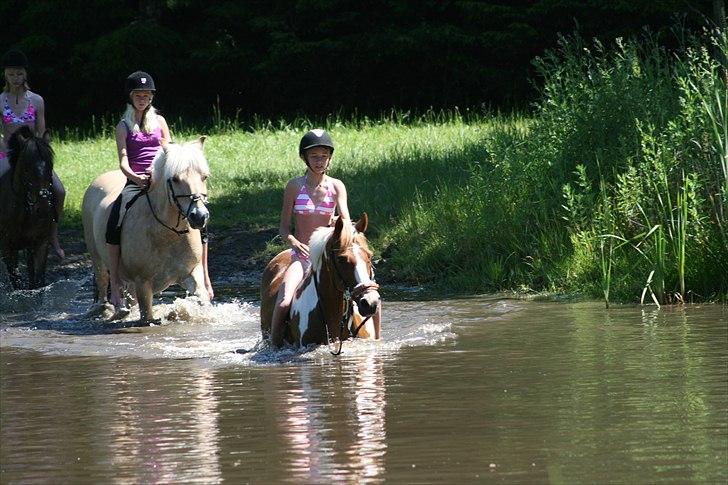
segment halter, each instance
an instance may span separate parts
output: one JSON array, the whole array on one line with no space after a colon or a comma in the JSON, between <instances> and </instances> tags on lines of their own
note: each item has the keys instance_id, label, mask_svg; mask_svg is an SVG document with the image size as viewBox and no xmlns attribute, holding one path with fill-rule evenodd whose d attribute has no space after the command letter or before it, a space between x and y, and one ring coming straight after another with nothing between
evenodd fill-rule
<instances>
[{"instance_id":1,"label":"halter","mask_svg":"<svg viewBox=\"0 0 728 485\"><path fill-rule=\"evenodd\" d=\"M207 194L199 193L182 194L176 195L170 177L167 180L168 195L172 203L176 206L178 213L177 221L174 227L169 226L159 218L153 209L149 195L149 191L145 189L145 195L152 214L157 221L166 228L179 235L185 234L189 232L189 229L179 230L175 228L179 225L182 219L187 219L191 211L194 204L199 201L202 201L203 205L207 203ZM188 207L186 213L179 202L178 198L190 198L191 202Z\"/></svg>"},{"instance_id":2,"label":"halter","mask_svg":"<svg viewBox=\"0 0 728 485\"><path fill-rule=\"evenodd\" d=\"M326 249L326 256L331 260L339 280L342 284L343 288L336 286L336 289L342 292L342 301L346 309L339 324L339 348L337 352L330 351L333 355L337 356L341 354L343 345L343 335L347 322L353 317L353 301L368 291L378 289L379 285L373 281L369 283L360 283L352 287L347 285L345 280L337 264L333 249ZM317 307L322 317L327 337L327 346L330 341L330 336L324 313L322 308L317 275L316 271L313 271L314 286L319 297L317 300ZM352 338L355 338L361 328L373 315L368 315L359 325L352 334Z\"/></svg>"}]
</instances>

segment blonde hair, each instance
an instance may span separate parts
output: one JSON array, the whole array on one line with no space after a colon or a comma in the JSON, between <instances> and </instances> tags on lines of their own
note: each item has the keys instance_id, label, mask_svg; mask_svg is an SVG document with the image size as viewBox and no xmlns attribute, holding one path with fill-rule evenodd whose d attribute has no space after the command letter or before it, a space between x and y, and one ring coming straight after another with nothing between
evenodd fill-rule
<instances>
[{"instance_id":1,"label":"blonde hair","mask_svg":"<svg viewBox=\"0 0 728 485\"><path fill-rule=\"evenodd\" d=\"M13 69L18 69L23 71L24 78L24 87L26 91L30 90L27 80L27 70L23 67L19 67L17 68L13 67ZM7 67L3 69L4 85L3 92L8 93L10 92L10 86L4 71L10 67Z\"/></svg>"},{"instance_id":2,"label":"blonde hair","mask_svg":"<svg viewBox=\"0 0 728 485\"><path fill-rule=\"evenodd\" d=\"M133 106L128 103L124 114L122 118L126 125L128 130L132 132L143 132L147 134L151 133L156 129L160 127L156 109L150 104L143 114L141 126L135 121L134 116L135 110Z\"/></svg>"}]
</instances>

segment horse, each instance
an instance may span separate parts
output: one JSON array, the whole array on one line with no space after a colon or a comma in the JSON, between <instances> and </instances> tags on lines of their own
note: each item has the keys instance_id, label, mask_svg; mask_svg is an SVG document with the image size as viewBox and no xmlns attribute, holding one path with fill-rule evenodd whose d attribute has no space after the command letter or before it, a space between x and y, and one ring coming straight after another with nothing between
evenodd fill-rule
<instances>
[{"instance_id":1,"label":"horse","mask_svg":"<svg viewBox=\"0 0 728 485\"><path fill-rule=\"evenodd\" d=\"M311 268L296 289L289 313L289 319L284 332L284 341L295 346L306 346L312 344L328 344L336 339L342 342L351 336L363 338L374 337L373 324L367 320L373 316L381 302L377 284L372 280L373 274L370 251L364 234L368 224L368 218L365 212L355 226L339 217L334 227L319 228L311 235L310 250ZM291 263L291 249L278 253L264 269L261 281L261 331L264 339L269 337L277 295L286 269Z\"/></svg>"},{"instance_id":2,"label":"horse","mask_svg":"<svg viewBox=\"0 0 728 485\"><path fill-rule=\"evenodd\" d=\"M26 250L26 261L29 289L45 286L45 274L47 259L47 250L53 222L58 218L51 189L54 153L50 146L48 132L41 137L37 137L28 126L22 126L9 137L8 142L10 169L0 176L0 251L9 274L12 286L16 289L21 287L21 278L17 268L17 251Z\"/></svg>"},{"instance_id":3,"label":"horse","mask_svg":"<svg viewBox=\"0 0 728 485\"><path fill-rule=\"evenodd\" d=\"M121 231L121 255L119 263L119 272L123 285L132 286L140 311L140 322L153 323L152 296L177 283L191 283L187 289L202 301L209 302L209 296L205 288L202 264L202 244L199 230L207 224L210 214L206 206L207 198L206 181L210 172L203 150L205 136L195 141L183 144L165 144L154 159L150 187L130 206L124 201L127 208L123 215ZM112 206L127 180L119 169L99 175L86 190L82 204L82 218L85 242L92 259L95 278L95 303L103 308L108 300L109 277L108 272L109 256L105 240L105 231Z\"/></svg>"}]
</instances>

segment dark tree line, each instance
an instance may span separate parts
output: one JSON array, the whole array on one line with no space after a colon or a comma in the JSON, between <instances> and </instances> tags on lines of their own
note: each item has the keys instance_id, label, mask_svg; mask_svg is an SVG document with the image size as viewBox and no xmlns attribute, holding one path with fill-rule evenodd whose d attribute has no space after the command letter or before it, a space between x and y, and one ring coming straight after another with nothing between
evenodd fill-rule
<instances>
[{"instance_id":1,"label":"dark tree line","mask_svg":"<svg viewBox=\"0 0 728 485\"><path fill-rule=\"evenodd\" d=\"M224 116L239 116L244 120L254 114L270 118L337 113L375 114L393 107L408 110L475 107L502 108L525 106L535 93L531 59L557 44L558 34L572 34L577 26L582 36L609 39L638 34L646 25L669 45L675 42L668 30L677 22L690 29L700 29L713 14L716 0L492 0L488 1L332 0L206 0L96 0L3 0L0 4L2 46L22 48L31 60L31 85L46 98L50 126L88 123L92 115L117 114L124 106L123 79L136 68L146 70L154 76L159 90L155 103L169 116L183 116L192 122L209 119L212 106L218 104Z\"/></svg>"}]
</instances>

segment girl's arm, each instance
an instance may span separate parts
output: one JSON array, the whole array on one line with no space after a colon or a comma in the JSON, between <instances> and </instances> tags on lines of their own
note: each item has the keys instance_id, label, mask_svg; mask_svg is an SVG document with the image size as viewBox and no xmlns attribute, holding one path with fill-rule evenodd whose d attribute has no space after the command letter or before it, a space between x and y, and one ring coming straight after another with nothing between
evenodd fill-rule
<instances>
[{"instance_id":1,"label":"girl's arm","mask_svg":"<svg viewBox=\"0 0 728 485\"><path fill-rule=\"evenodd\" d=\"M45 111L44 106L44 102L43 98L39 95L35 94L36 122L35 126L36 136L42 137L46 130Z\"/></svg>"},{"instance_id":2,"label":"girl's arm","mask_svg":"<svg viewBox=\"0 0 728 485\"><path fill-rule=\"evenodd\" d=\"M291 226L294 203L298 190L296 186L295 179L289 181L285 189L281 214L279 229L279 233L283 240L292 247L295 247L297 242L298 242L291 232Z\"/></svg>"},{"instance_id":3,"label":"girl's arm","mask_svg":"<svg viewBox=\"0 0 728 485\"><path fill-rule=\"evenodd\" d=\"M342 218L350 220L351 219L348 207L347 194L346 188L342 181L334 178L334 186L336 190L336 200L338 208L339 214Z\"/></svg>"},{"instance_id":4,"label":"girl's arm","mask_svg":"<svg viewBox=\"0 0 728 485\"><path fill-rule=\"evenodd\" d=\"M127 128L124 121L120 121L116 128L116 133L115 131L118 156L119 160L119 167L126 177L142 187L146 186L146 179L149 177L145 175L139 175L132 171L129 164L126 144Z\"/></svg>"},{"instance_id":5,"label":"girl's arm","mask_svg":"<svg viewBox=\"0 0 728 485\"><path fill-rule=\"evenodd\" d=\"M171 136L169 128L166 121L163 116L158 116L159 121L162 133L162 139L159 143L163 146L171 141Z\"/></svg>"}]
</instances>

